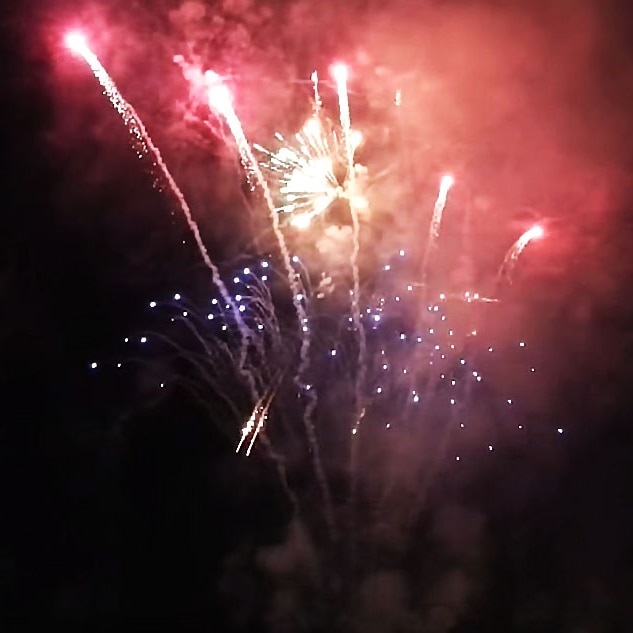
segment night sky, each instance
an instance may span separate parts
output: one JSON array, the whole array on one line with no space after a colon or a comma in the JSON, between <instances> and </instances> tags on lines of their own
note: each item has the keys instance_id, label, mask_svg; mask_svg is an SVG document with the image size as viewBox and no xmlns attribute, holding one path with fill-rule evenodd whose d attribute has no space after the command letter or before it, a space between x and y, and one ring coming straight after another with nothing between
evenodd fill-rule
<instances>
[{"instance_id":1,"label":"night sky","mask_svg":"<svg viewBox=\"0 0 633 633\"><path fill-rule=\"evenodd\" d=\"M0 234L1 470L0 617L15 626L32 619L83 624L86 630L146 627L236 631L551 632L588 633L628 631L633 614L633 525L632 424L633 283L633 143L633 17L623 1L512 2L446 0L336 3L296 0L40 2L26 0L1 12L3 226ZM265 144L277 128L291 134L310 112L310 71L344 58L353 70L350 95L352 117L368 138L359 156L372 173L387 172L369 195L376 214L365 230L360 263L366 288L381 284L375 273L416 230L425 233L440 174L450 168L455 175L433 284L455 283L462 273L477 287L490 288L504 252L531 222L542 222L547 235L519 260L514 283L502 289L502 301L479 311L482 330L500 352L487 366L490 389L473 402L472 420L501 424L485 398L511 391L522 404L517 415L530 431L525 441L499 433L499 448L489 452L484 436L463 441L458 465L438 431L418 436L403 426L393 444L369 426L356 523L345 506L350 484L342 456L348 454L350 377L331 387L329 373L315 362L315 382L323 386L317 432L339 527L338 539L329 536L296 396L285 381L269 423L271 441L284 460L302 511L294 514L269 453L257 448L249 458L234 454L240 427L218 393L185 389L192 367L170 364L158 350L128 352L123 338L168 330L147 305L181 294L196 307L215 293L177 205L146 160L137 159L125 128L86 67L62 45L67 30L81 27L122 92L139 111L192 207L210 254L225 277L263 256L278 262L267 221L218 122L199 106L172 57L179 53L228 77L248 137ZM337 285L347 289L349 270L327 250L339 248L311 236L293 243L317 278L319 258L329 257ZM343 291L317 307L325 352L335 329L327 318L344 315ZM376 480L389 460L406 482L381 506ZM228 372L225 394L247 418L252 405ZM285 333L293 324L288 297L277 307ZM402 87L402 115L394 118L391 94ZM528 337L528 356L518 356L512 346ZM326 80L323 98L336 114L336 102ZM538 378L528 385L521 372L534 364ZM451 464L434 467L429 457L441 452ZM422 245L413 239L413 261L420 260ZM468 249L467 274L457 256Z\"/></svg>"}]
</instances>

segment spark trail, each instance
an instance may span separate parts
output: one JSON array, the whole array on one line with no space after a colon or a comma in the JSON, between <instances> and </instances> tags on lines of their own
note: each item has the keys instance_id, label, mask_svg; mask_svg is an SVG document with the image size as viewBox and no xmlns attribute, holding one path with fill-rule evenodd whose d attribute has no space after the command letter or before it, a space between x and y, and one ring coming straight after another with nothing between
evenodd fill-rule
<instances>
[{"instance_id":1,"label":"spark trail","mask_svg":"<svg viewBox=\"0 0 633 633\"><path fill-rule=\"evenodd\" d=\"M433 210L429 231L429 235L422 266L422 283L426 286L428 279L428 271L432 255L435 250L440 231L443 214L447 199L447 195L454 183L453 177L449 175L444 175L441 180L439 192Z\"/></svg>"},{"instance_id":2,"label":"spark trail","mask_svg":"<svg viewBox=\"0 0 633 633\"><path fill-rule=\"evenodd\" d=\"M263 431L265 424L268 419L268 412L281 381L281 374L279 374L268 389L256 404L249 418L244 425L241 432L241 438L236 448L236 453L238 453L248 436L252 433L251 440L245 454L249 456L256 440L259 434Z\"/></svg>"},{"instance_id":3,"label":"spark trail","mask_svg":"<svg viewBox=\"0 0 633 633\"><path fill-rule=\"evenodd\" d=\"M363 416L359 413L362 409L362 391L365 383L366 367L366 337L360 314L360 281L358 263L358 257L360 249L360 225L357 207L354 196L349 196L349 204L353 228L353 246L350 260L353 278L353 285L351 301L352 315L354 326L357 332L359 349L358 354L358 364L356 378L356 421L354 427L354 435L358 433ZM344 64L336 64L332 70L337 86L339 106L339 113L344 142L347 168L346 188L350 191L355 191L354 145L352 137L351 122L347 85L348 69Z\"/></svg>"},{"instance_id":4,"label":"spark trail","mask_svg":"<svg viewBox=\"0 0 633 633\"><path fill-rule=\"evenodd\" d=\"M236 453L238 453L248 436L252 433L251 440L245 454L249 457L255 441L258 435L263 429L268 417L268 411L272 402L274 391L269 394L265 394L256 404L251 415L243 427L241 434L241 438L236 448Z\"/></svg>"},{"instance_id":5,"label":"spark trail","mask_svg":"<svg viewBox=\"0 0 633 633\"><path fill-rule=\"evenodd\" d=\"M352 237L353 241L350 262L352 270L353 282L351 301L352 320L358 337L358 345L357 368L355 384L355 419L352 431L350 450L350 491L349 504L352 565L356 565L356 518L357 478L359 433L366 411L363 405L363 392L366 376L366 363L367 349L365 332L360 313L360 280L358 264L358 257L360 249L360 223L355 199L350 195L349 203L353 232ZM344 64L336 64L332 70L336 82L339 105L339 113L343 136L347 166L346 189L355 192L354 148L352 140L351 121L347 86L348 70Z\"/></svg>"},{"instance_id":6,"label":"spark trail","mask_svg":"<svg viewBox=\"0 0 633 633\"><path fill-rule=\"evenodd\" d=\"M135 109L123 97L115 84L97 57L88 46L82 34L74 32L67 35L66 43L70 50L81 56L89 66L114 108L121 116L129 132L138 146L141 155L151 154L172 192L178 201L205 264L211 272L213 281L225 302L230 308L239 331L241 340L238 370L248 385L254 402L258 400L258 390L253 372L245 366L249 343L254 340L250 330L244 322L237 307L220 276L219 271L210 258L188 204L166 165L159 150L154 144ZM267 438L262 434L262 442L269 456L275 464L283 488L295 511L298 512L298 502L288 483L285 465L282 459L274 450Z\"/></svg>"},{"instance_id":7,"label":"spark trail","mask_svg":"<svg viewBox=\"0 0 633 633\"><path fill-rule=\"evenodd\" d=\"M318 74L316 70L314 70L311 76L313 86L314 100L314 115L317 116L319 115L322 105L322 101L320 97L318 83Z\"/></svg>"},{"instance_id":8,"label":"spark trail","mask_svg":"<svg viewBox=\"0 0 633 633\"><path fill-rule=\"evenodd\" d=\"M508 250L505 255L497 277L498 284L504 276L512 283L512 274L519 258L525 249L532 240L542 238L545 234L543 227L540 225L535 225L523 233Z\"/></svg>"},{"instance_id":9,"label":"spark trail","mask_svg":"<svg viewBox=\"0 0 633 633\"><path fill-rule=\"evenodd\" d=\"M156 165L179 204L205 265L211 272L213 281L220 292L224 301L230 308L240 333L241 341L239 364L239 371L249 386L253 399L257 401L257 390L253 375L246 367L246 358L252 334L244 322L237 306L222 280L218 269L211 259L202 239L198 226L193 217L190 207L168 168L158 148L153 142L140 117L131 104L125 100L115 83L109 75L95 53L91 50L82 34L72 31L66 37L66 44L70 50L82 57L88 65L114 108L119 114L142 154L152 156Z\"/></svg>"},{"instance_id":10,"label":"spark trail","mask_svg":"<svg viewBox=\"0 0 633 633\"><path fill-rule=\"evenodd\" d=\"M300 337L300 361L294 381L301 393L306 395L308 402L304 411L303 421L312 455L315 473L324 499L325 515L331 534L335 536L335 526L330 493L322 464L315 430L312 420L317 401L317 395L311 385L305 383L305 375L309 366L310 342L310 330L306 311L303 302L303 288L293 267L285 239L280 227L279 219L270 190L244 132L240 121L233 107L230 92L216 73L212 71L206 71L205 76L208 83L207 95L209 107L223 116L235 141L242 160L252 171L261 190L271 218L274 233L278 242L299 323Z\"/></svg>"}]
</instances>

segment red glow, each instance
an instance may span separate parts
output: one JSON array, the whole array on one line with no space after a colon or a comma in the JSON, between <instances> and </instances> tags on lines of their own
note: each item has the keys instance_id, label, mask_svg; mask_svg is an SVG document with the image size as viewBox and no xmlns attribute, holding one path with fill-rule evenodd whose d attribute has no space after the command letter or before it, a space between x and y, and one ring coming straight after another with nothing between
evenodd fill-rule
<instances>
[{"instance_id":1,"label":"red glow","mask_svg":"<svg viewBox=\"0 0 633 633\"><path fill-rule=\"evenodd\" d=\"M73 52L82 55L88 50L88 45L86 39L84 35L81 31L71 31L66 34L64 39L65 45Z\"/></svg>"},{"instance_id":2,"label":"red glow","mask_svg":"<svg viewBox=\"0 0 633 633\"><path fill-rule=\"evenodd\" d=\"M232 97L230 92L226 85L222 82L222 79L216 72L209 70L205 72L205 79L208 87L207 92L209 106L214 109L223 112L232 107Z\"/></svg>"},{"instance_id":3,"label":"red glow","mask_svg":"<svg viewBox=\"0 0 633 633\"><path fill-rule=\"evenodd\" d=\"M545 233L544 228L540 225L536 225L532 227L524 234L526 239L538 239L544 237Z\"/></svg>"},{"instance_id":4,"label":"red glow","mask_svg":"<svg viewBox=\"0 0 633 633\"><path fill-rule=\"evenodd\" d=\"M440 188L444 191L448 192L452 186L453 186L455 181L453 176L451 174L447 174L442 177Z\"/></svg>"},{"instance_id":5,"label":"red glow","mask_svg":"<svg viewBox=\"0 0 633 633\"><path fill-rule=\"evenodd\" d=\"M332 74L337 82L342 82L347 81L348 77L348 68L345 64L341 63L337 63L331 66L331 70Z\"/></svg>"}]
</instances>

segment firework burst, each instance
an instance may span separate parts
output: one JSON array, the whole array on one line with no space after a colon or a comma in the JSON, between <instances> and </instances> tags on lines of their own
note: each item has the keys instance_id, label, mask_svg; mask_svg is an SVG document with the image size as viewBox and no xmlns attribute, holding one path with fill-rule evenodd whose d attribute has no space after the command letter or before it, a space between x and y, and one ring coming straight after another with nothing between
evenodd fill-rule
<instances>
[{"instance_id":1,"label":"firework burst","mask_svg":"<svg viewBox=\"0 0 633 633\"><path fill-rule=\"evenodd\" d=\"M310 227L315 219L323 216L337 199L342 199L363 209L368 207L367 201L352 181L347 180L346 156L340 137L331 121L319 113L309 118L293 138L287 139L278 133L275 137L280 146L274 151L257 144L253 147L263 156L260 165L271 185L276 202L275 211L283 215L284 223L298 229L304 230ZM353 132L351 141L354 150L360 145L362 138L361 132Z\"/></svg>"},{"instance_id":2,"label":"firework burst","mask_svg":"<svg viewBox=\"0 0 633 633\"><path fill-rule=\"evenodd\" d=\"M202 378L202 388L194 388L199 399L220 393L234 423L231 437L237 452L248 455L261 443L277 465L287 495L294 500L285 477L286 465L271 444L281 436L274 421L287 409L300 409L304 437L323 502L324 518L334 536L336 519L327 468L321 454L323 434L314 420L327 414L338 421L350 476L352 526L359 475L370 461L364 452L372 438L378 437L380 450L393 459L383 442L383 433L401 432L425 445L438 447L434 458L460 462L465 454L451 447L450 438L492 416L477 416L477 403L488 398L501 411L502 426L521 431L524 426L515 416L514 398L487 392L480 358L494 351L479 336L471 307L497 302L471 291L454 296L447 292L432 297L427 283L453 178L444 176L433 208L423 264L407 272L392 263L371 272L374 290L370 297L361 285L358 259L361 246L360 216L370 211L356 153L363 136L352 129L347 87L348 69L340 64L333 67L339 105L339 122L335 123L325 115L316 73L312 77L314 92L313 114L291 138L276 134L276 146L250 145L234 107L231 94L219 74L190 67L180 58L176 58L188 79L198 84L210 112L226 125L244 167L269 216L281 260L263 260L234 273L232 283L225 283L211 260L188 205L134 108L126 101L80 33L69 34L65 44L86 61L130 133L137 151L151 160L179 204L219 293L212 299L214 307L185 308L179 295L173 295L177 305L168 322L181 324L184 330L168 336L155 332L141 338L145 350L155 341L188 361L188 371ZM338 199L348 203L352 224L351 285L343 314L327 314L338 325L333 335L316 318L316 303L329 311L326 295L310 291L310 273L289 249L287 239L290 230L318 230L317 219L327 224L327 212ZM507 252L500 273L510 276L527 244L545 234L539 225L524 233ZM293 328L280 328L280 302L268 285L273 275L285 281L285 301L291 293ZM488 453L495 450L497 434L480 424L474 437ZM384 474L385 499L397 479L393 462ZM324 392L332 397L330 405L321 403L317 394ZM394 258L399 262L406 260L404 248ZM419 495L424 496L428 483L428 473ZM92 371L102 366L93 360ZM249 397L243 398L246 382Z\"/></svg>"}]
</instances>

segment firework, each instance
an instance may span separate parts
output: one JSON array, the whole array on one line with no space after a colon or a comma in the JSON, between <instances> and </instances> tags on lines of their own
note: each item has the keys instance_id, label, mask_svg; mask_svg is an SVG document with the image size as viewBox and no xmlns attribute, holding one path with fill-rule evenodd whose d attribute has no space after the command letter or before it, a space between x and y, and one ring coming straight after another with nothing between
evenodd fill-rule
<instances>
[{"instance_id":1,"label":"firework","mask_svg":"<svg viewBox=\"0 0 633 633\"><path fill-rule=\"evenodd\" d=\"M307 402L304 412L303 421L312 455L315 473L323 495L329 527L333 533L335 528L329 488L322 465L318 443L312 421L312 417L317 403L315 390L305 381L310 359L310 329L306 309L304 305L305 293L299 277L294 270L284 236L280 228L279 219L270 190L244 132L240 121L232 105L230 94L217 74L212 71L206 71L205 76L208 82L208 101L211 109L220 113L227 123L232 134L244 163L250 167L262 192L272 223L274 233L277 239L292 296L293 304L297 315L300 340L300 355L298 367L295 376L295 383L301 393L306 396Z\"/></svg>"},{"instance_id":2,"label":"firework","mask_svg":"<svg viewBox=\"0 0 633 633\"><path fill-rule=\"evenodd\" d=\"M252 374L245 367L249 342L252 337L241 316L239 308L233 300L220 276L219 271L211 259L202 238L197 224L186 200L163 159L159 150L153 142L140 117L133 107L124 98L96 55L89 47L83 35L78 32L71 32L66 37L66 45L75 53L81 56L88 65L114 108L119 114L142 155L149 155L176 199L191 231L203 261L211 273L214 284L218 287L225 303L229 305L240 333L241 341L241 350L239 363L240 371L249 384L253 398L256 398L257 391Z\"/></svg>"},{"instance_id":3,"label":"firework","mask_svg":"<svg viewBox=\"0 0 633 633\"><path fill-rule=\"evenodd\" d=\"M284 218L284 223L301 230L309 228L315 219L324 215L337 199L345 199L357 209L366 210L368 203L356 181L339 180L338 173L346 160L343 147L330 121L321 114L315 114L306 121L299 132L289 140L277 132L276 138L280 146L274 152L256 143L253 147L262 155L260 166L265 173L276 200L275 209ZM355 150L363 138L358 132L352 130L351 141Z\"/></svg>"},{"instance_id":4,"label":"firework","mask_svg":"<svg viewBox=\"0 0 633 633\"><path fill-rule=\"evenodd\" d=\"M297 229L306 229L311 226L314 219L323 215L337 199L346 199L353 212L367 209L368 205L364 192L355 177L357 166L354 161L354 155L362 140L361 132L352 129L347 91L347 67L339 63L332 68L337 84L341 129L338 133L329 119L323 115L321 98L318 89L318 74L314 70L312 77L314 95L313 114L290 140L279 133L275 134L279 147L274 151L257 144L253 146L262 156L260 163L277 203L275 209L287 218L286 222Z\"/></svg>"},{"instance_id":5,"label":"firework","mask_svg":"<svg viewBox=\"0 0 633 633\"><path fill-rule=\"evenodd\" d=\"M355 419L352 429L352 433L355 437L361 428L361 424L365 417L366 410L363 404L363 393L366 377L366 365L367 349L365 329L361 320L360 305L360 278L358 264L358 257L360 250L360 224L357 205L354 197L350 195L349 204L353 230L352 239L353 243L350 264L352 270L353 286L351 293L351 305L352 321L357 334L358 346L357 365L355 383L355 398L356 412ZM336 64L331 70L336 81L339 106L339 114L345 148L347 174L345 182L349 191L355 191L354 147L352 140L351 119L347 87L348 69L344 64ZM351 533L355 534L357 483L358 449L358 441L352 440L350 455L350 471L351 483L350 495ZM352 542L354 555L356 542L353 537Z\"/></svg>"},{"instance_id":6,"label":"firework","mask_svg":"<svg viewBox=\"0 0 633 633\"><path fill-rule=\"evenodd\" d=\"M449 175L445 175L441 180L438 195L434 206L429 229L429 235L422 265L422 283L426 285L432 255L437 246L437 241L440 235L441 224L448 193L454 183L453 177Z\"/></svg>"},{"instance_id":7,"label":"firework","mask_svg":"<svg viewBox=\"0 0 633 633\"><path fill-rule=\"evenodd\" d=\"M315 115L306 121L301 130L295 135L292 143L287 142L279 133L276 138L282 145L275 153L259 145L254 145L255 149L264 155L265 160L260 163L273 187L281 203L274 207L277 213L288 214L290 224L297 229L307 229L315 218L323 214L335 200L345 196L344 188L339 183L335 174L336 166L341 158L336 135L319 116Z\"/></svg>"},{"instance_id":8,"label":"firework","mask_svg":"<svg viewBox=\"0 0 633 633\"><path fill-rule=\"evenodd\" d=\"M540 239L545 236L545 231L541 225L535 225L524 232L508 250L505 255L497 277L498 283L504 276L512 284L512 274L521 255L530 242L536 239Z\"/></svg>"},{"instance_id":9,"label":"firework","mask_svg":"<svg viewBox=\"0 0 633 633\"><path fill-rule=\"evenodd\" d=\"M218 74L187 65L181 57L175 58L210 108L227 126L245 169L263 199L281 254L281 270L269 259L247 265L234 273L227 287L207 253L189 207L135 110L123 97L79 32L66 38L66 45L87 62L111 103L124 122L140 155L149 157L179 203L220 294L211 298L212 307L187 305L179 294L174 295L168 318L148 334L125 340L128 347L136 346L137 358L151 349L188 361L186 372L199 377L199 386L189 376L181 381L198 398L227 408L234 425L230 430L236 453L250 454L260 443L276 464L283 486L295 509L299 506L286 478L286 462L271 446L286 433L282 421L295 410L287 395L297 398L308 446L313 469L323 500L324 517L333 535L335 528L335 511L321 454L320 438L329 431L315 428L314 418L334 420L342 441L341 458L350 469L350 502L352 531L356 520L359 471L383 487L373 507L381 513L391 491L404 482L396 452L389 451L387 434L407 434L404 441L421 455L410 475L416 492L411 514L423 504L432 478L445 458L459 463L465 456L466 436L488 453L496 450L498 430L484 424L492 418L505 430L522 431L524 426L515 416L515 400L488 392L484 359L495 351L477 331L472 305L498 302L474 292L432 295L426 282L441 233L442 219L453 178L443 176L433 210L420 283L407 283L405 249L396 254L400 267L387 263L382 277L372 270L375 293L362 292L358 260L360 249L360 213L368 207L354 155L362 136L351 128L347 67L337 63L332 69L338 97L339 123L333 123L325 116L316 71L311 77L314 96L313 113L297 133L288 139L278 134L276 149L250 144L234 107L231 92ZM323 299L322 284L312 293L310 274L287 248L288 229L318 230L316 219L327 222L327 211L338 198L348 201L353 231L353 245L349 263L353 277L349 303L340 314ZM280 329L268 280L273 273L286 279L299 326L289 332ZM501 271L509 275L528 243L544 234L538 225L522 235L506 254ZM373 436L387 466L373 473L365 439ZM320 304L338 328L327 331L314 316ZM151 302L150 308L162 316L168 302ZM92 360L90 370L99 373L108 363ZM293 376L294 389L285 389L286 373ZM244 405L244 381L248 383L250 400ZM317 388L332 399L317 400ZM394 97L396 108L402 103L399 90ZM341 464L327 452L328 464ZM174 330L165 335L160 328L173 326ZM240 336L239 353L232 343ZM515 345L524 354L525 341ZM483 401L486 415L477 415ZM160 389L167 383L161 376Z\"/></svg>"},{"instance_id":10,"label":"firework","mask_svg":"<svg viewBox=\"0 0 633 633\"><path fill-rule=\"evenodd\" d=\"M322 102L320 96L318 84L319 80L317 71L314 70L311 76L311 80L313 85L314 101L314 112L317 117L322 107Z\"/></svg>"},{"instance_id":11,"label":"firework","mask_svg":"<svg viewBox=\"0 0 633 633\"><path fill-rule=\"evenodd\" d=\"M265 394L256 404L249 418L242 429L241 436L235 452L238 453L248 436L252 433L251 440L245 454L250 455L252 449L256 439L259 434L263 429L268 417L268 412L274 396L274 391L272 388L269 393Z\"/></svg>"}]
</instances>

